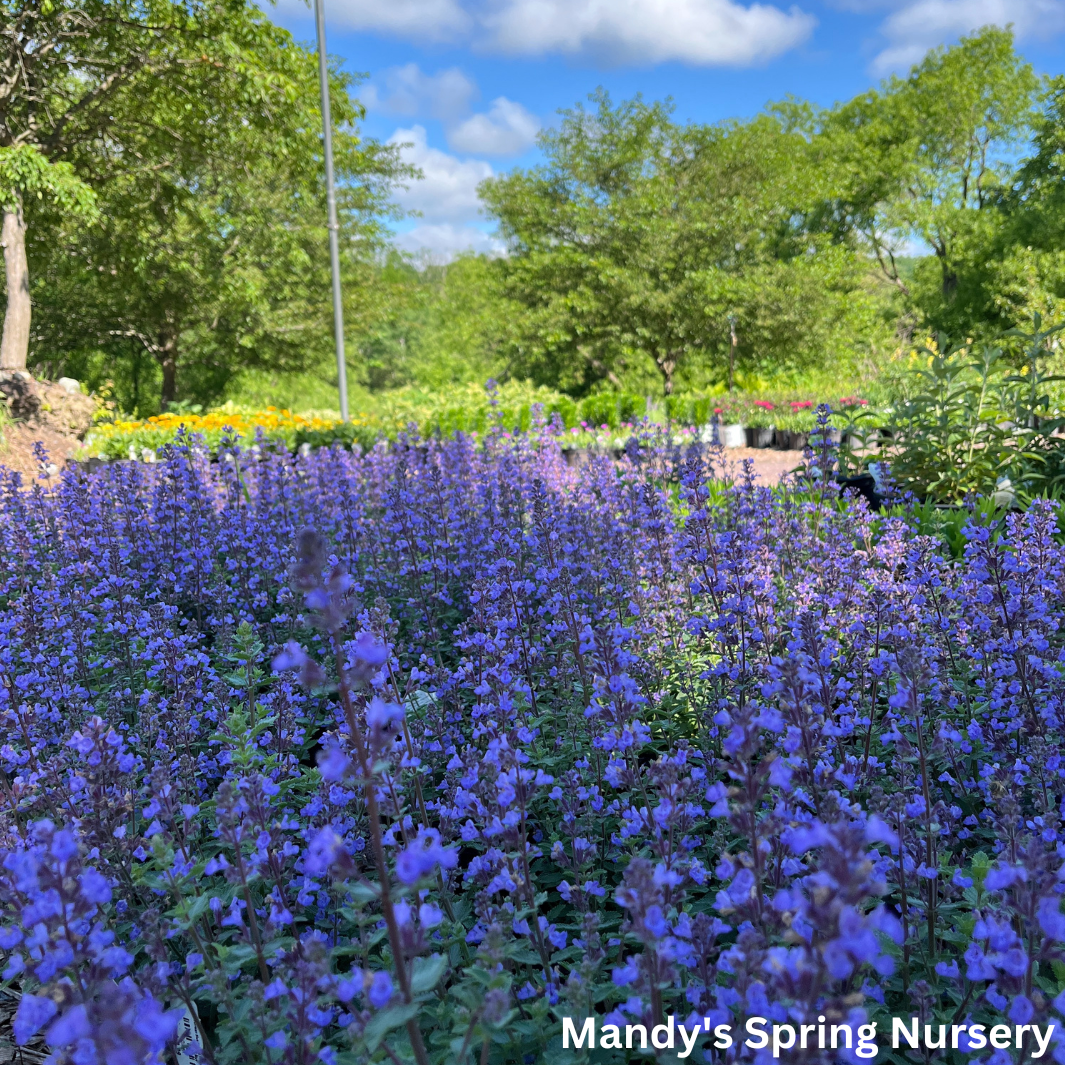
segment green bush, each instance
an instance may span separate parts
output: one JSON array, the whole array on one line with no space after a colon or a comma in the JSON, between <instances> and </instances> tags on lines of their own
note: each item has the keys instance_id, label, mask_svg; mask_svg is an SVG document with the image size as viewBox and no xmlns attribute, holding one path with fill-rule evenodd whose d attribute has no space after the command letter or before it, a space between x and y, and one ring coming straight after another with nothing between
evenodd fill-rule
<instances>
[{"instance_id":1,"label":"green bush","mask_svg":"<svg viewBox=\"0 0 1065 1065\"><path fill-rule=\"evenodd\" d=\"M965 346L952 351L944 342L917 350L912 366L898 379L898 398L883 420L886 439L879 457L888 460L894 482L924 499L952 503L1002 490L1003 479L1022 498L1040 495L1060 495L1065 487L1065 442L1056 435L1065 422L1048 389L1057 378L1044 374L1041 364L1049 354L1047 341L1058 329L1041 330L1038 319L1031 334L1008 333L1007 337L1025 342L1021 353L999 345ZM857 467L869 462L869 452L862 456L844 454L844 460Z\"/></svg>"}]
</instances>

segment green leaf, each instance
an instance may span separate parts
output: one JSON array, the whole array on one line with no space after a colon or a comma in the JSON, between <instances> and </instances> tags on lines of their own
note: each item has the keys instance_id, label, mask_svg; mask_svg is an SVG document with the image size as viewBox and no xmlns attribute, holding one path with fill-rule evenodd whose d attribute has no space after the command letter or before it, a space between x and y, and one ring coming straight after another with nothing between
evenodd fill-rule
<instances>
[{"instance_id":1,"label":"green leaf","mask_svg":"<svg viewBox=\"0 0 1065 1065\"><path fill-rule=\"evenodd\" d=\"M416 1017L419 1011L418 1003L411 1003L391 1007L377 1013L366 1026L364 1037L367 1047L371 1052L377 1048L385 1037L393 1030L403 1026L410 1020Z\"/></svg>"},{"instance_id":2,"label":"green leaf","mask_svg":"<svg viewBox=\"0 0 1065 1065\"><path fill-rule=\"evenodd\" d=\"M184 913L180 918L181 927L187 929L206 911L212 898L209 894L205 893L184 901ZM179 912L177 907L172 913Z\"/></svg>"},{"instance_id":3,"label":"green leaf","mask_svg":"<svg viewBox=\"0 0 1065 1065\"><path fill-rule=\"evenodd\" d=\"M411 988L413 994L417 995L429 992L435 988L448 966L447 958L442 955L434 955L428 958L420 957L414 960Z\"/></svg>"}]
</instances>

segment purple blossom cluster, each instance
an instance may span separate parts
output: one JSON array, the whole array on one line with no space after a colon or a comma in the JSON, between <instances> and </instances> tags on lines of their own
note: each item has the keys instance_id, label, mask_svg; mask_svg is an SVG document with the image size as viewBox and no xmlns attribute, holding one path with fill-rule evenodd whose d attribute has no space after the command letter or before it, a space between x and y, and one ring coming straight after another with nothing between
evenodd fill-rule
<instances>
[{"instance_id":1,"label":"purple blossom cluster","mask_svg":"<svg viewBox=\"0 0 1065 1065\"><path fill-rule=\"evenodd\" d=\"M907 515L874 515L860 497L838 497L824 450L778 489L720 480L717 452L635 437L622 457L570 468L550 438L408 440L361 455L334 448L303 455L225 444L216 460L184 442L156 462L67 470L48 488L5 473L0 493L0 965L18 999L14 1041L45 1047L52 1065L470 1063L598 1062L562 1045L561 1018L593 1016L615 1025L772 1023L881 1023L898 1014L929 1024L1057 1024L1052 1055L1065 1064L1065 756L1065 563L1053 504L1040 503L993 526L972 521L960 560ZM773 1060L739 1043L724 1051L703 1039L693 1061ZM955 1058L1006 1065L1007 1051L967 1051L963 1036ZM839 1061L846 1051L786 1051L807 1062Z\"/></svg>"}]
</instances>

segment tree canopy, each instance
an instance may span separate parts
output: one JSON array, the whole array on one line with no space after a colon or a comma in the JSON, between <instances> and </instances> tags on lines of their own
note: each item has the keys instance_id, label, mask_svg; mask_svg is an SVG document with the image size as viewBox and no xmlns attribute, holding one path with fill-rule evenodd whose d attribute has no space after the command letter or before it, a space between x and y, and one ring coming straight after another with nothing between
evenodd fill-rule
<instances>
[{"instance_id":1,"label":"tree canopy","mask_svg":"<svg viewBox=\"0 0 1065 1065\"><path fill-rule=\"evenodd\" d=\"M852 242L822 227L816 205L830 195L810 140L774 113L750 122L705 126L675 124L669 106L636 99L616 106L602 92L593 99L594 109L565 111L558 129L541 137L544 165L487 181L481 197L510 244L511 255L501 266L503 292L527 310L511 346L514 365L535 378L581 392L645 368L659 376L666 395L682 380L721 376L730 344L730 317L739 324L739 356L748 366L798 364L851 341L868 326L869 310L862 288L866 266Z\"/></svg>"},{"instance_id":2,"label":"tree canopy","mask_svg":"<svg viewBox=\"0 0 1065 1065\"><path fill-rule=\"evenodd\" d=\"M191 5L101 5L80 16L93 41L84 54L76 53L69 27L78 23L73 5L50 21L32 20L24 4L20 16L43 48L43 33L66 60L30 70L5 129L16 142L7 155L31 153L53 185L53 196L26 204L30 182L15 186L26 222L36 320L31 333L36 362L90 377L95 366L126 364L127 401L137 405L144 390L157 388L164 404L177 398L179 365L188 378L185 396L215 396L236 370L263 363L295 369L307 363L327 342L326 230L315 57L252 5L232 0L205 0ZM331 87L345 247L349 259L362 259L379 244L389 182L404 172L394 149L360 141L355 127L362 114L351 95L352 79L334 68ZM53 116L45 128L34 115L45 102ZM85 206L79 214L67 209L71 201Z\"/></svg>"}]
</instances>

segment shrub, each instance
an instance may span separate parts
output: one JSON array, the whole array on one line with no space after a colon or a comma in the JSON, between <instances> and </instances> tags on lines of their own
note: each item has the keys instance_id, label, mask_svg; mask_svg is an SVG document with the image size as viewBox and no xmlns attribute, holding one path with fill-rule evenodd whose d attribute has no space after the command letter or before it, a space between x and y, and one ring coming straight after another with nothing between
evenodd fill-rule
<instances>
[{"instance_id":1,"label":"shrub","mask_svg":"<svg viewBox=\"0 0 1065 1065\"><path fill-rule=\"evenodd\" d=\"M1065 421L1053 402L1049 385L1058 379L1044 374L1041 364L1047 353L1045 343L1057 329L1041 331L1037 321L1035 333L1024 337L1028 347L1021 360L999 345L966 346L952 351L943 342L918 349L898 384L900 394L884 421L887 439L886 457L895 482L923 498L954 504L971 495L990 495L1002 479L1028 498L1041 494L1059 494L1065 487L1065 444L1057 434ZM870 424L869 412L852 407L860 440L861 426Z\"/></svg>"},{"instance_id":2,"label":"shrub","mask_svg":"<svg viewBox=\"0 0 1065 1065\"><path fill-rule=\"evenodd\" d=\"M642 398L627 393L603 392L588 396L579 402L580 419L595 428L605 425L612 429L618 429L622 424L636 421L643 417L646 411L646 401Z\"/></svg>"}]
</instances>

